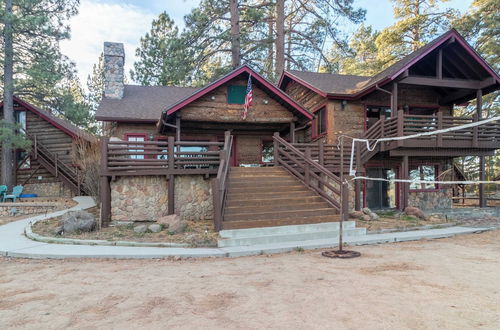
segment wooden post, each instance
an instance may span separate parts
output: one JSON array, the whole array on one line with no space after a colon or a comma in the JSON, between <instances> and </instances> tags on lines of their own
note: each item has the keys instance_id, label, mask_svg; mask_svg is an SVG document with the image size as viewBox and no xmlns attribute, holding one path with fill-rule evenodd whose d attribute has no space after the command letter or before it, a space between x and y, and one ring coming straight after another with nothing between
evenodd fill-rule
<instances>
[{"instance_id":1,"label":"wooden post","mask_svg":"<svg viewBox=\"0 0 500 330\"><path fill-rule=\"evenodd\" d=\"M437 130L439 130L443 129L443 115L442 111L439 110L437 114ZM438 134L437 137L437 147L442 147L443 145L443 138L442 134Z\"/></svg>"},{"instance_id":2,"label":"wooden post","mask_svg":"<svg viewBox=\"0 0 500 330\"><path fill-rule=\"evenodd\" d=\"M479 185L479 206L482 208L487 207L487 201L485 191L485 186L482 182ZM480 156L479 159L479 165L480 175L479 180L481 181L485 181L485 156Z\"/></svg>"},{"instance_id":3,"label":"wooden post","mask_svg":"<svg viewBox=\"0 0 500 330\"><path fill-rule=\"evenodd\" d=\"M214 220L214 227L216 231L220 231L222 228L222 216L221 211L222 211L220 203L221 203L220 188L220 183L218 178L214 178L212 181L212 192L213 198Z\"/></svg>"},{"instance_id":4,"label":"wooden post","mask_svg":"<svg viewBox=\"0 0 500 330\"><path fill-rule=\"evenodd\" d=\"M361 181L359 180L355 180L355 210L357 211L361 210L361 204L362 206L361 197ZM360 148L356 148L356 175L358 175L361 169L361 153Z\"/></svg>"},{"instance_id":5,"label":"wooden post","mask_svg":"<svg viewBox=\"0 0 500 330\"><path fill-rule=\"evenodd\" d=\"M291 122L290 123L290 140L292 144L295 143L296 143L295 136L295 122L293 121Z\"/></svg>"},{"instance_id":6,"label":"wooden post","mask_svg":"<svg viewBox=\"0 0 500 330\"><path fill-rule=\"evenodd\" d=\"M392 87L391 102L391 117L395 117L398 109L398 84L395 82L394 82Z\"/></svg>"},{"instance_id":7,"label":"wooden post","mask_svg":"<svg viewBox=\"0 0 500 330\"><path fill-rule=\"evenodd\" d=\"M474 117L474 121L476 122L482 119L482 90L478 89L476 93L476 112ZM473 148L477 148L479 144L478 141L479 126L475 126L473 129L473 139L472 146Z\"/></svg>"},{"instance_id":8,"label":"wooden post","mask_svg":"<svg viewBox=\"0 0 500 330\"><path fill-rule=\"evenodd\" d=\"M439 49L437 56L436 65L436 75L437 79L442 79L442 49Z\"/></svg>"},{"instance_id":9,"label":"wooden post","mask_svg":"<svg viewBox=\"0 0 500 330\"><path fill-rule=\"evenodd\" d=\"M305 162L304 163L304 179L306 186L310 186L310 167L309 163ZM310 148L306 148L305 153L305 155L306 159L311 159L311 152Z\"/></svg>"},{"instance_id":10,"label":"wooden post","mask_svg":"<svg viewBox=\"0 0 500 330\"><path fill-rule=\"evenodd\" d=\"M408 206L409 190L409 184L406 182L402 182L401 189L401 209L403 210ZM403 156L402 171L402 179L404 180L408 180L409 170L409 158L407 155Z\"/></svg>"},{"instance_id":11,"label":"wooden post","mask_svg":"<svg viewBox=\"0 0 500 330\"><path fill-rule=\"evenodd\" d=\"M175 145L173 136L168 136L168 170L167 168L168 175L168 214L175 214L175 178L173 174L169 174L175 169L175 153L174 151Z\"/></svg>"},{"instance_id":12,"label":"wooden post","mask_svg":"<svg viewBox=\"0 0 500 330\"><path fill-rule=\"evenodd\" d=\"M108 169L108 160L107 156L108 152L108 143L109 139L106 137L101 137L101 153L100 176L100 185L101 211L101 227L107 227L111 219L111 195L109 179L107 175Z\"/></svg>"},{"instance_id":13,"label":"wooden post","mask_svg":"<svg viewBox=\"0 0 500 330\"><path fill-rule=\"evenodd\" d=\"M55 153L55 176L58 177L58 155L59 154Z\"/></svg>"},{"instance_id":14,"label":"wooden post","mask_svg":"<svg viewBox=\"0 0 500 330\"><path fill-rule=\"evenodd\" d=\"M274 166L278 166L279 164L279 144L277 140L275 139L273 139L273 156ZM274 135L274 137L279 137L279 132L275 132Z\"/></svg>"},{"instance_id":15,"label":"wooden post","mask_svg":"<svg viewBox=\"0 0 500 330\"><path fill-rule=\"evenodd\" d=\"M37 136L35 133L34 138L34 158L37 159L38 157L38 147Z\"/></svg>"},{"instance_id":16,"label":"wooden post","mask_svg":"<svg viewBox=\"0 0 500 330\"><path fill-rule=\"evenodd\" d=\"M380 118L380 125L381 137L382 139L385 135L385 119L386 121L385 115L381 115ZM380 145L380 149L381 151L385 151L385 142L382 142Z\"/></svg>"},{"instance_id":17,"label":"wooden post","mask_svg":"<svg viewBox=\"0 0 500 330\"><path fill-rule=\"evenodd\" d=\"M398 110L397 113L397 136L399 137L404 136L404 114L403 110ZM404 145L404 141L402 140L398 140L397 142L397 146L400 147L401 147Z\"/></svg>"},{"instance_id":18,"label":"wooden post","mask_svg":"<svg viewBox=\"0 0 500 330\"><path fill-rule=\"evenodd\" d=\"M181 141L181 118L178 112L176 115L176 139L177 141Z\"/></svg>"},{"instance_id":19,"label":"wooden post","mask_svg":"<svg viewBox=\"0 0 500 330\"><path fill-rule=\"evenodd\" d=\"M318 142L318 156L319 164L323 166L324 166L324 143L323 139L319 139ZM324 189L324 185L322 183L318 183L318 188L323 190ZM319 175L323 180L324 176L324 175L320 173Z\"/></svg>"}]
</instances>

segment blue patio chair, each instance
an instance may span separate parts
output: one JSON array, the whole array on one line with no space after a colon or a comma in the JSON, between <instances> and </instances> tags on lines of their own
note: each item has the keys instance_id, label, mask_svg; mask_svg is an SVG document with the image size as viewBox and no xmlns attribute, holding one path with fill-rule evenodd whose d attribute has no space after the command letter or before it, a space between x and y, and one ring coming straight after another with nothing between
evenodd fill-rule
<instances>
[{"instance_id":1,"label":"blue patio chair","mask_svg":"<svg viewBox=\"0 0 500 330\"><path fill-rule=\"evenodd\" d=\"M3 201L7 200L8 199L12 199L15 203L17 199L22 194L23 190L23 186L18 185L20 186L15 186L10 194L8 194L3 197Z\"/></svg>"},{"instance_id":2,"label":"blue patio chair","mask_svg":"<svg viewBox=\"0 0 500 330\"><path fill-rule=\"evenodd\" d=\"M9 188L5 185L0 185L0 199L3 203L4 199L4 197L8 189Z\"/></svg>"}]
</instances>

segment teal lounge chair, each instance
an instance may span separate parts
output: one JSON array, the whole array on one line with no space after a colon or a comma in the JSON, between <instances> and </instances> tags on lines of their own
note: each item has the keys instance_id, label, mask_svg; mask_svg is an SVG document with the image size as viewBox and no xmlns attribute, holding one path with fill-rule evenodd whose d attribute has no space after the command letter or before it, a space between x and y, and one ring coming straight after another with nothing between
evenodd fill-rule
<instances>
[{"instance_id":1,"label":"teal lounge chair","mask_svg":"<svg viewBox=\"0 0 500 330\"><path fill-rule=\"evenodd\" d=\"M17 199L22 194L23 190L23 186L18 185L20 186L15 186L12 191L12 193L8 194L3 197L3 201L7 200L8 199L12 199L15 203Z\"/></svg>"},{"instance_id":2,"label":"teal lounge chair","mask_svg":"<svg viewBox=\"0 0 500 330\"><path fill-rule=\"evenodd\" d=\"M0 185L0 199L3 203L4 199L4 197L8 189L9 188L5 185Z\"/></svg>"}]
</instances>

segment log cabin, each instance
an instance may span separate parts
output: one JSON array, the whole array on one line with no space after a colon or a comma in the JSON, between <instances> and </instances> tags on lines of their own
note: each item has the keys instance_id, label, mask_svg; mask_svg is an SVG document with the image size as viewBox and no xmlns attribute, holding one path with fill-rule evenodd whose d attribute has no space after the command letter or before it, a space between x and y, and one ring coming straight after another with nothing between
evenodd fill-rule
<instances>
[{"instance_id":1,"label":"log cabin","mask_svg":"<svg viewBox=\"0 0 500 330\"><path fill-rule=\"evenodd\" d=\"M12 175L15 177L14 184L24 186L23 194L35 194L40 197L70 197L88 194L78 163L75 157L78 147L89 145L98 141L94 136L82 130L68 121L58 117L47 111L25 101L14 95L14 118L21 129L31 141L32 145L30 150L14 150L14 171ZM3 101L0 105L0 112L3 117Z\"/></svg>"},{"instance_id":2,"label":"log cabin","mask_svg":"<svg viewBox=\"0 0 500 330\"><path fill-rule=\"evenodd\" d=\"M95 117L104 123L106 135L102 140L101 174L100 185L104 226L111 221L153 221L162 215L175 213L186 219L196 220L213 219L216 230L338 221L351 208L404 208L409 205L425 208L451 208L452 194L446 186L413 187L408 184L394 184L355 180L355 190L350 192L345 180L349 174L350 150L339 151L337 141L340 135L365 138L404 136L415 132L449 127L482 119L481 97L499 89L500 77L455 30L451 30L373 77L368 77L294 71L285 71L276 86L245 65L201 88L162 86L158 87L123 85L124 44L106 42L104 46L105 94ZM357 173L382 178L394 177L405 179L424 171L434 178L451 166L454 157L466 155L479 156L484 170L484 157L493 154L500 145L500 125L494 121L489 126L438 138L381 143L373 150L358 149L354 162ZM454 116L454 105L478 98L477 111L471 119ZM254 99L245 118L243 111L249 84Z\"/></svg>"}]
</instances>

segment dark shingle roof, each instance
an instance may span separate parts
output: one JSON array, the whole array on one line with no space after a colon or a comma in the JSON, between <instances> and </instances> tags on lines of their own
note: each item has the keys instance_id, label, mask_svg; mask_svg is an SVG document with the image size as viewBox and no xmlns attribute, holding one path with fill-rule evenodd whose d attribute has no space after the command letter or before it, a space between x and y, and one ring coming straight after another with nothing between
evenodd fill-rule
<instances>
[{"instance_id":1,"label":"dark shingle roof","mask_svg":"<svg viewBox=\"0 0 500 330\"><path fill-rule=\"evenodd\" d=\"M115 99L103 98L97 110L96 119L101 120L122 120L147 121L156 122L160 117L162 111L168 108L197 91L200 88L184 87L160 86L148 86L124 85L124 95L122 99Z\"/></svg>"},{"instance_id":2,"label":"dark shingle roof","mask_svg":"<svg viewBox=\"0 0 500 330\"><path fill-rule=\"evenodd\" d=\"M290 70L288 72L323 92L327 94L349 94L358 89L367 81L371 78L366 76L347 75L300 71Z\"/></svg>"}]
</instances>

